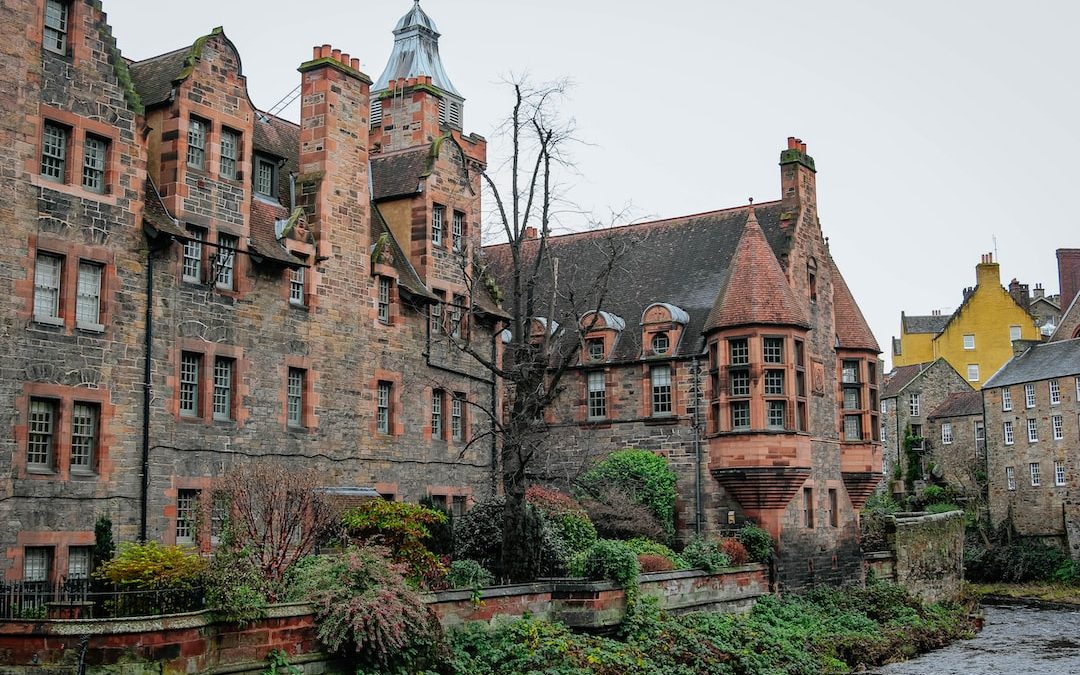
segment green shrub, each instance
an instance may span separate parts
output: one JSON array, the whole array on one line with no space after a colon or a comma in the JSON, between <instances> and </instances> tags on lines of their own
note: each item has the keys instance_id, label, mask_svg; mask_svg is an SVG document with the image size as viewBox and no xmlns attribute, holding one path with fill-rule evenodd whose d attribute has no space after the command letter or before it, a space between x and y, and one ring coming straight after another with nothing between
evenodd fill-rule
<instances>
[{"instance_id":1,"label":"green shrub","mask_svg":"<svg viewBox=\"0 0 1080 675\"><path fill-rule=\"evenodd\" d=\"M99 517L95 524L95 542L92 555L92 569L98 569L107 561L114 557L116 549L112 533L112 521L105 515Z\"/></svg>"},{"instance_id":2,"label":"green shrub","mask_svg":"<svg viewBox=\"0 0 1080 675\"><path fill-rule=\"evenodd\" d=\"M638 579L641 569L636 553L623 541L599 539L586 553L584 564L584 576L592 580L612 580L624 588L627 609L632 608L636 600L638 588Z\"/></svg>"},{"instance_id":3,"label":"green shrub","mask_svg":"<svg viewBox=\"0 0 1080 675\"><path fill-rule=\"evenodd\" d=\"M1052 577L1054 582L1068 585L1075 585L1080 579L1080 568L1074 559L1065 559L1057 568L1054 572Z\"/></svg>"},{"instance_id":4,"label":"green shrub","mask_svg":"<svg viewBox=\"0 0 1080 675\"><path fill-rule=\"evenodd\" d=\"M633 501L644 506L657 518L664 530L667 540L671 540L674 534L674 509L676 494L676 477L668 466L665 458L649 451L630 449L612 453L582 476L579 483L582 489L591 495L596 496L611 488L616 488L624 493Z\"/></svg>"},{"instance_id":5,"label":"green shrub","mask_svg":"<svg viewBox=\"0 0 1080 675\"><path fill-rule=\"evenodd\" d=\"M746 525L738 531L737 538L743 545L747 551L750 561L761 563L769 563L774 551L774 543L769 533L764 529L751 525Z\"/></svg>"},{"instance_id":6,"label":"green shrub","mask_svg":"<svg viewBox=\"0 0 1080 675\"><path fill-rule=\"evenodd\" d=\"M965 578L977 582L1002 582L1015 583L1051 581L1068 558L1060 549L1045 544L1035 539L1021 539L1007 523L998 528L991 530L987 537L989 544L973 532L968 532L965 541L964 554Z\"/></svg>"},{"instance_id":7,"label":"green shrub","mask_svg":"<svg viewBox=\"0 0 1080 675\"><path fill-rule=\"evenodd\" d=\"M121 543L117 556L106 562L95 572L95 576L115 584L137 590L172 589L184 589L193 587L201 580L207 563L193 548L162 545L155 541L149 541L141 544Z\"/></svg>"},{"instance_id":8,"label":"green shrub","mask_svg":"<svg viewBox=\"0 0 1080 675\"><path fill-rule=\"evenodd\" d=\"M454 535L454 558L475 560L499 578L506 577L501 559L505 508L505 497L499 496L476 503L468 513L456 520ZM533 534L524 540L534 549L522 554L536 565L531 576L558 576L564 573L571 554L566 544L553 525L538 509L526 504L527 526Z\"/></svg>"},{"instance_id":9,"label":"green shrub","mask_svg":"<svg viewBox=\"0 0 1080 675\"><path fill-rule=\"evenodd\" d=\"M419 500L420 506L443 514L447 519L442 522L433 522L428 525L430 536L425 542L426 547L433 553L439 556L453 556L453 538L454 516L444 505L436 505L433 499L429 496L425 496Z\"/></svg>"},{"instance_id":10,"label":"green shrub","mask_svg":"<svg viewBox=\"0 0 1080 675\"><path fill-rule=\"evenodd\" d=\"M444 524L448 517L440 511L402 502L371 499L343 513L340 519L350 541L385 545L391 552L394 562L407 565L407 578L412 583L418 585L424 580L443 576L447 570L439 558L426 547L425 542L431 535L430 526Z\"/></svg>"},{"instance_id":11,"label":"green shrub","mask_svg":"<svg viewBox=\"0 0 1080 675\"><path fill-rule=\"evenodd\" d=\"M681 556L665 545L642 537L637 537L626 542L627 546L638 555L654 555L663 557L670 561L674 569L688 569L689 567L686 562Z\"/></svg>"},{"instance_id":12,"label":"green shrub","mask_svg":"<svg viewBox=\"0 0 1080 675\"><path fill-rule=\"evenodd\" d=\"M730 565L730 559L720 548L716 542L699 537L695 537L687 544L681 555L689 566L694 569L700 569L708 573L712 573Z\"/></svg>"},{"instance_id":13,"label":"green shrub","mask_svg":"<svg viewBox=\"0 0 1080 675\"><path fill-rule=\"evenodd\" d=\"M281 593L282 589L260 572L247 548L238 545L230 524L226 522L222 530L219 543L210 559L205 575L205 594L207 607L215 611L221 620L245 625L265 615L265 607Z\"/></svg>"},{"instance_id":14,"label":"green shrub","mask_svg":"<svg viewBox=\"0 0 1080 675\"><path fill-rule=\"evenodd\" d=\"M390 673L416 672L439 658L441 631L437 618L403 576L406 567L392 562L389 551L384 547L367 545L347 548L342 556L311 556L290 569L288 587L292 600L311 602L314 607L318 640L330 651L353 659L360 668Z\"/></svg>"},{"instance_id":15,"label":"green shrub","mask_svg":"<svg viewBox=\"0 0 1080 675\"><path fill-rule=\"evenodd\" d=\"M450 565L447 580L449 588L456 589L468 588L469 589L480 588L491 585L494 580L493 575L475 560L454 560Z\"/></svg>"},{"instance_id":16,"label":"green shrub","mask_svg":"<svg viewBox=\"0 0 1080 675\"><path fill-rule=\"evenodd\" d=\"M582 551L587 549L597 540L597 532L586 511L579 503L570 496L553 489L540 486L530 486L526 491L526 501L540 511L552 524L563 541L568 552Z\"/></svg>"},{"instance_id":17,"label":"green shrub","mask_svg":"<svg viewBox=\"0 0 1080 675\"><path fill-rule=\"evenodd\" d=\"M927 511L932 514L943 513L954 511L963 511L962 507L954 503L946 502L930 503L926 508Z\"/></svg>"}]
</instances>

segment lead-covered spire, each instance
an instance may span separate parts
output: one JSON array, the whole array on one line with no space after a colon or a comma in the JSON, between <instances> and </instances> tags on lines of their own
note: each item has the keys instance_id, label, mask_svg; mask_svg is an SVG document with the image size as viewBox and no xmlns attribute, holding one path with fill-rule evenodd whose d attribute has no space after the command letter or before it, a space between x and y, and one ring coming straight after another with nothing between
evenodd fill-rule
<instances>
[{"instance_id":1,"label":"lead-covered spire","mask_svg":"<svg viewBox=\"0 0 1080 675\"><path fill-rule=\"evenodd\" d=\"M463 97L455 88L442 65L438 47L439 32L435 23L420 6L419 0L414 0L413 6L399 21L394 30L395 39L394 46L386 67L372 88L372 93L388 89L390 81L426 76L432 78L432 85L459 101L464 101Z\"/></svg>"}]
</instances>

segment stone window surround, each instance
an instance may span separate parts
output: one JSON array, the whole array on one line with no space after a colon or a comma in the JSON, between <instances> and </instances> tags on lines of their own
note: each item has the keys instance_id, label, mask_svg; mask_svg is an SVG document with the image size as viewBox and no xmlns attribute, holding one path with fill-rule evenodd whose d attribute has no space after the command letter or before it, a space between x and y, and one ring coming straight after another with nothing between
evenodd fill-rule
<instances>
[{"instance_id":1,"label":"stone window surround","mask_svg":"<svg viewBox=\"0 0 1080 675\"><path fill-rule=\"evenodd\" d=\"M38 125L34 132L35 146L34 154L27 159L26 169L32 185L89 200L111 205L117 205L117 197L115 187L122 172L121 153L117 151L119 140L119 130L115 127L42 104L39 109ZM62 181L55 181L40 175L40 168L45 120L66 127L68 131L65 173ZM84 144L87 134L103 139L107 144L103 193L82 187L82 169Z\"/></svg>"},{"instance_id":2,"label":"stone window surround","mask_svg":"<svg viewBox=\"0 0 1080 675\"><path fill-rule=\"evenodd\" d=\"M466 501L466 512L470 509L474 503L473 489L470 487L443 485L427 485L425 489L425 495L429 498L441 497L445 498L448 511L451 507L455 497L464 497Z\"/></svg>"},{"instance_id":3,"label":"stone window surround","mask_svg":"<svg viewBox=\"0 0 1080 675\"><path fill-rule=\"evenodd\" d=\"M178 521L177 502L180 490L192 490L197 492L195 531L192 544L202 553L208 553L212 550L211 533L211 526L213 503L213 492L218 479L213 477L205 476L194 477L190 476L173 476L169 487L164 490L164 507L161 515L166 519L167 523L161 537L163 543L167 545L176 545L177 519Z\"/></svg>"},{"instance_id":4,"label":"stone window surround","mask_svg":"<svg viewBox=\"0 0 1080 675\"><path fill-rule=\"evenodd\" d=\"M836 355L837 363L838 403L841 408L839 431L842 442L864 443L869 442L880 442L879 392L876 373L878 367L876 354L869 354L851 350L838 349ZM861 416L860 425L862 439L847 441L844 418L856 413ZM859 410L844 409L844 389L849 389L859 387ZM858 361L857 384L844 383L843 371L845 362Z\"/></svg>"},{"instance_id":5,"label":"stone window surround","mask_svg":"<svg viewBox=\"0 0 1080 675\"><path fill-rule=\"evenodd\" d=\"M48 234L30 235L27 260L36 261L38 253L53 255L63 259L62 273L60 288L60 321L34 321L31 325L38 327L49 326L54 330L59 329L67 336L85 332L111 334L111 319L115 304L113 292L119 285L115 269L115 251L102 246L94 246L67 241ZM79 261L103 266L99 299L100 324L88 324L78 325L76 321L76 308ZM27 265L26 278L15 282L15 294L27 298L26 308L20 311L20 318L33 321L33 296L35 291L35 265Z\"/></svg>"},{"instance_id":6,"label":"stone window surround","mask_svg":"<svg viewBox=\"0 0 1080 675\"><path fill-rule=\"evenodd\" d=\"M282 364L278 367L280 382L278 393L278 421L282 428L291 434L306 434L316 431L319 419L315 412L319 405L319 398L316 392L315 385L319 378L312 358L291 355L285 357ZM304 370L302 400L301 423L298 427L288 422L287 408L288 402L288 381L290 369Z\"/></svg>"},{"instance_id":7,"label":"stone window surround","mask_svg":"<svg viewBox=\"0 0 1080 675\"><path fill-rule=\"evenodd\" d=\"M48 12L48 1L44 5L39 20L41 24L40 30L36 30L36 34L41 36L43 49L48 52L65 58L70 55L77 38L76 29L81 18L76 8L78 3L68 0L56 0L56 4L62 6L66 14L65 18L66 24L62 32L64 37L64 49L61 51L47 44L45 40L45 33L46 25L45 16Z\"/></svg>"},{"instance_id":8,"label":"stone window surround","mask_svg":"<svg viewBox=\"0 0 1080 675\"><path fill-rule=\"evenodd\" d=\"M594 368L581 370L582 376L581 403L579 417L579 421L593 425L609 422L611 417L612 407L615 402L614 395L618 388L612 380L613 373L607 368L599 369ZM592 373L602 373L604 387L603 392L604 414L596 417L590 416L590 401L589 378Z\"/></svg>"},{"instance_id":9,"label":"stone window surround","mask_svg":"<svg viewBox=\"0 0 1080 675\"><path fill-rule=\"evenodd\" d=\"M188 424L221 425L234 425L238 428L243 428L249 417L249 410L240 403L249 392L247 381L247 364L242 348L222 343L214 343L192 338L178 338L172 349L173 372L168 378L173 394L169 402L169 409L174 418ZM197 354L201 357L198 384L198 409L196 415L180 415L180 378L182 354L186 352ZM213 379L215 362L217 357L233 359L231 395L233 402L231 419L215 419L212 408L214 385Z\"/></svg>"},{"instance_id":10,"label":"stone window surround","mask_svg":"<svg viewBox=\"0 0 1080 675\"><path fill-rule=\"evenodd\" d=\"M446 442L449 435L448 421L449 417L449 394L447 389L440 387L426 387L424 393L424 401L427 412L424 429L424 440L435 440ZM437 435L434 428L436 414L438 418L439 430ZM439 405L436 410L436 394L439 394Z\"/></svg>"},{"instance_id":11,"label":"stone window surround","mask_svg":"<svg viewBox=\"0 0 1080 675\"><path fill-rule=\"evenodd\" d=\"M13 434L19 451L12 454L12 473L15 478L37 480L58 481L109 480L114 467L109 452L116 439L109 429L114 412L109 390L45 383L27 382L15 403L18 415ZM48 399L54 402L57 416L53 424L53 470L28 469L26 461L30 399ZM98 416L93 471L71 470L70 461L72 430L72 409L75 402L92 404L97 407Z\"/></svg>"},{"instance_id":12,"label":"stone window surround","mask_svg":"<svg viewBox=\"0 0 1080 675\"><path fill-rule=\"evenodd\" d=\"M305 267L304 286L304 301L302 305L291 301L290 290L291 268L284 269L281 297L285 303L299 311L310 311L318 305L318 297L316 291L318 275L317 269L311 262L315 260L315 248L313 244L292 239L286 239L283 243L285 247L297 260L297 264ZM372 267L381 268L381 264ZM234 277L236 273L234 269Z\"/></svg>"},{"instance_id":13,"label":"stone window surround","mask_svg":"<svg viewBox=\"0 0 1080 675\"><path fill-rule=\"evenodd\" d=\"M402 412L403 406L401 398L402 394L402 373L376 368L373 376L368 382L368 388L370 392L369 433L375 438L399 437L405 435L405 429ZM389 417L390 432L389 436L378 431L377 415L378 395L378 388L379 382L387 382L391 384L390 390ZM425 426L429 433L428 421ZM430 411L430 405L425 410ZM430 404L430 397L426 402Z\"/></svg>"},{"instance_id":14,"label":"stone window surround","mask_svg":"<svg viewBox=\"0 0 1080 675\"><path fill-rule=\"evenodd\" d=\"M24 550L28 548L45 547L53 549L50 574L50 582L58 581L67 576L69 549L94 546L94 534L92 530L84 531L42 531L20 530L16 537L16 544L8 548L6 557L11 562L6 572L6 581L18 581L22 579Z\"/></svg>"},{"instance_id":15,"label":"stone window surround","mask_svg":"<svg viewBox=\"0 0 1080 675\"><path fill-rule=\"evenodd\" d=\"M181 284L202 286L224 296L238 298L250 289L252 283L247 274L250 261L245 243L249 236L236 226L231 224L219 226L211 223L205 218L190 215L181 221L184 228L192 227L200 229L203 235L201 241L201 273L203 278L197 282L183 277L184 258L182 254L173 256L174 274ZM224 287L217 283L217 278L210 279L210 258L218 253L220 235L236 238L237 246L232 252L232 288ZM174 237L181 246L192 238L186 237ZM284 283L284 297L288 300L288 284ZM285 274L286 283L288 278Z\"/></svg>"}]
</instances>

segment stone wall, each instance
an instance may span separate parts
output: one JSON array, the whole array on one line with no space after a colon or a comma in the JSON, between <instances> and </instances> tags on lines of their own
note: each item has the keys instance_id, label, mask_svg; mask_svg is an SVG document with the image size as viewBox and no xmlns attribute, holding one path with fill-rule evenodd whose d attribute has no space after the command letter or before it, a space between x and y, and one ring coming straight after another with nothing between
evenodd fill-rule
<instances>
[{"instance_id":1,"label":"stone wall","mask_svg":"<svg viewBox=\"0 0 1080 675\"><path fill-rule=\"evenodd\" d=\"M897 583L928 603L953 599L959 595L963 576L964 519L963 512L954 511L940 514L902 513L890 518L886 526L889 551L868 553L864 558L865 569L873 572L877 579Z\"/></svg>"}]
</instances>

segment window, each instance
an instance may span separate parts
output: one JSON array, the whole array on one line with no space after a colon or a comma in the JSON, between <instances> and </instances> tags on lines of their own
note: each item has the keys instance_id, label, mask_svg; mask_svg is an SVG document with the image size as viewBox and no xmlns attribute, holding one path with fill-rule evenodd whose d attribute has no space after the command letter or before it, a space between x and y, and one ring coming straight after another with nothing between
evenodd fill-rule
<instances>
[{"instance_id":1,"label":"window","mask_svg":"<svg viewBox=\"0 0 1080 675\"><path fill-rule=\"evenodd\" d=\"M1016 491L1016 483L1014 467L1006 467L1007 490L1012 491Z\"/></svg>"},{"instance_id":2,"label":"window","mask_svg":"<svg viewBox=\"0 0 1080 675\"><path fill-rule=\"evenodd\" d=\"M108 140L99 137L87 134L84 141L82 176L82 186L91 192L104 193L106 185L105 180L108 150Z\"/></svg>"},{"instance_id":3,"label":"window","mask_svg":"<svg viewBox=\"0 0 1080 675\"><path fill-rule=\"evenodd\" d=\"M671 415L671 366L653 366L649 371L649 378L652 383L652 415Z\"/></svg>"},{"instance_id":4,"label":"window","mask_svg":"<svg viewBox=\"0 0 1080 675\"><path fill-rule=\"evenodd\" d=\"M73 471L89 472L93 471L95 459L95 449L99 417L97 406L89 403L76 402L72 406L70 464Z\"/></svg>"},{"instance_id":5,"label":"window","mask_svg":"<svg viewBox=\"0 0 1080 675\"><path fill-rule=\"evenodd\" d=\"M1076 396L1075 401L1080 403L1080 377L1075 378Z\"/></svg>"},{"instance_id":6,"label":"window","mask_svg":"<svg viewBox=\"0 0 1080 675\"><path fill-rule=\"evenodd\" d=\"M383 434L390 434L390 403L391 383L380 381L377 387L377 401L376 410L377 432Z\"/></svg>"},{"instance_id":7,"label":"window","mask_svg":"<svg viewBox=\"0 0 1080 675\"><path fill-rule=\"evenodd\" d=\"M199 417L199 385L202 357L199 353L183 352L181 356L180 387L180 393L179 408L181 416L190 417Z\"/></svg>"},{"instance_id":8,"label":"window","mask_svg":"<svg viewBox=\"0 0 1080 675\"><path fill-rule=\"evenodd\" d=\"M465 304L465 300L464 296L454 294L452 297L452 302L450 314L451 335L455 338L460 338L461 334L462 312Z\"/></svg>"},{"instance_id":9,"label":"window","mask_svg":"<svg viewBox=\"0 0 1080 675\"><path fill-rule=\"evenodd\" d=\"M210 525L210 538L211 544L218 544L222 533L229 518L231 506L230 501L222 495L214 495L211 502Z\"/></svg>"},{"instance_id":10,"label":"window","mask_svg":"<svg viewBox=\"0 0 1080 675\"><path fill-rule=\"evenodd\" d=\"M730 391L731 396L750 396L750 384L749 371L740 369L731 371L729 379Z\"/></svg>"},{"instance_id":11,"label":"window","mask_svg":"<svg viewBox=\"0 0 1080 675\"><path fill-rule=\"evenodd\" d=\"M1012 445L1014 442L1014 436L1013 421L1004 421L1003 423L1004 445Z\"/></svg>"},{"instance_id":12,"label":"window","mask_svg":"<svg viewBox=\"0 0 1080 675\"><path fill-rule=\"evenodd\" d=\"M880 441L884 444L887 440L887 426L884 421L880 423L879 436ZM884 475L888 475L887 471Z\"/></svg>"},{"instance_id":13,"label":"window","mask_svg":"<svg viewBox=\"0 0 1080 675\"><path fill-rule=\"evenodd\" d=\"M783 370L767 370L765 373L765 381L764 390L766 395L775 395L782 396L784 393L784 376L785 374Z\"/></svg>"},{"instance_id":14,"label":"window","mask_svg":"<svg viewBox=\"0 0 1080 675\"><path fill-rule=\"evenodd\" d=\"M61 54L67 54L69 10L69 0L46 0L45 7L43 40L45 49Z\"/></svg>"},{"instance_id":15,"label":"window","mask_svg":"<svg viewBox=\"0 0 1080 675\"><path fill-rule=\"evenodd\" d=\"M963 348L966 350L975 350L975 337L972 333L967 335L963 335Z\"/></svg>"},{"instance_id":16,"label":"window","mask_svg":"<svg viewBox=\"0 0 1080 675\"><path fill-rule=\"evenodd\" d=\"M811 303L816 303L817 297L817 287L816 283L817 275L817 266L815 258L810 258L807 263L807 289Z\"/></svg>"},{"instance_id":17,"label":"window","mask_svg":"<svg viewBox=\"0 0 1080 675\"><path fill-rule=\"evenodd\" d=\"M653 353L657 355L663 355L667 353L670 347L668 334L661 332L653 335L651 343Z\"/></svg>"},{"instance_id":18,"label":"window","mask_svg":"<svg viewBox=\"0 0 1080 675\"><path fill-rule=\"evenodd\" d=\"M271 197L275 196L277 164L266 157L255 156L254 186L255 192L264 196Z\"/></svg>"},{"instance_id":19,"label":"window","mask_svg":"<svg viewBox=\"0 0 1080 675\"><path fill-rule=\"evenodd\" d=\"M588 360L593 361L599 361L604 359L604 342L602 338L591 338L586 341L587 352Z\"/></svg>"},{"instance_id":20,"label":"window","mask_svg":"<svg viewBox=\"0 0 1080 675\"><path fill-rule=\"evenodd\" d=\"M189 282L200 283L202 279L203 242L205 241L205 230L190 225L187 229L188 237L184 243L182 273L183 280Z\"/></svg>"},{"instance_id":21,"label":"window","mask_svg":"<svg viewBox=\"0 0 1080 675\"><path fill-rule=\"evenodd\" d=\"M99 264L84 261L79 263L77 283L76 314L76 323L78 327L97 328L101 326L100 300L103 266Z\"/></svg>"},{"instance_id":22,"label":"window","mask_svg":"<svg viewBox=\"0 0 1080 675\"><path fill-rule=\"evenodd\" d=\"M383 324L390 324L390 309L391 279L387 277L381 276L378 279L378 290L377 311L378 321Z\"/></svg>"},{"instance_id":23,"label":"window","mask_svg":"<svg viewBox=\"0 0 1080 675\"><path fill-rule=\"evenodd\" d=\"M844 440L849 441L859 441L863 440L862 429L862 420L861 415L844 415Z\"/></svg>"},{"instance_id":24,"label":"window","mask_svg":"<svg viewBox=\"0 0 1080 675\"><path fill-rule=\"evenodd\" d=\"M464 214L454 210L452 224L453 250L456 252L461 252L465 250L464 227Z\"/></svg>"},{"instance_id":25,"label":"window","mask_svg":"<svg viewBox=\"0 0 1080 675\"><path fill-rule=\"evenodd\" d=\"M23 581L29 583L44 584L49 581L51 574L51 566L53 549L49 547L26 547L24 551L23 568Z\"/></svg>"},{"instance_id":26,"label":"window","mask_svg":"<svg viewBox=\"0 0 1080 675\"><path fill-rule=\"evenodd\" d=\"M289 368L288 373L286 397L287 413L287 426L297 428L303 426L303 405L306 371L298 368Z\"/></svg>"},{"instance_id":27,"label":"window","mask_svg":"<svg viewBox=\"0 0 1080 675\"><path fill-rule=\"evenodd\" d=\"M856 387L845 387L843 393L843 405L845 410L857 410L861 409L860 400L860 390Z\"/></svg>"},{"instance_id":28,"label":"window","mask_svg":"<svg viewBox=\"0 0 1080 675\"><path fill-rule=\"evenodd\" d=\"M838 527L838 510L839 506L838 501L838 494L836 489L828 489L829 507L829 523L831 527Z\"/></svg>"},{"instance_id":29,"label":"window","mask_svg":"<svg viewBox=\"0 0 1080 675\"><path fill-rule=\"evenodd\" d=\"M292 269L290 273L289 302L294 305L301 306L305 305L306 277L306 267L297 267Z\"/></svg>"},{"instance_id":30,"label":"window","mask_svg":"<svg viewBox=\"0 0 1080 675\"><path fill-rule=\"evenodd\" d=\"M1007 412L1012 410L1011 390L1008 388L1002 388L1002 410Z\"/></svg>"},{"instance_id":31,"label":"window","mask_svg":"<svg viewBox=\"0 0 1080 675\"><path fill-rule=\"evenodd\" d=\"M1029 442L1037 442L1038 440L1037 419L1027 419L1027 428L1028 438Z\"/></svg>"},{"instance_id":32,"label":"window","mask_svg":"<svg viewBox=\"0 0 1080 675\"><path fill-rule=\"evenodd\" d=\"M1021 340L1021 327L1018 325L1012 325L1009 329L1010 341Z\"/></svg>"},{"instance_id":33,"label":"window","mask_svg":"<svg viewBox=\"0 0 1080 675\"><path fill-rule=\"evenodd\" d=\"M41 164L41 175L50 181L64 182L66 171L66 160L69 132L68 128L47 120L44 124Z\"/></svg>"},{"instance_id":34,"label":"window","mask_svg":"<svg viewBox=\"0 0 1080 675\"><path fill-rule=\"evenodd\" d=\"M455 393L451 400L451 435L453 440L460 441L464 439L463 408L465 395L461 393Z\"/></svg>"},{"instance_id":35,"label":"window","mask_svg":"<svg viewBox=\"0 0 1080 675\"><path fill-rule=\"evenodd\" d=\"M35 321L46 323L58 324L62 323L60 315L60 300L62 269L62 258L51 254L37 253L35 269L34 316Z\"/></svg>"},{"instance_id":36,"label":"window","mask_svg":"<svg viewBox=\"0 0 1080 675\"><path fill-rule=\"evenodd\" d=\"M1064 486L1066 482L1065 469L1064 463L1061 461L1054 461L1055 481L1055 486Z\"/></svg>"},{"instance_id":37,"label":"window","mask_svg":"<svg viewBox=\"0 0 1080 675\"><path fill-rule=\"evenodd\" d=\"M192 168L203 169L205 160L205 149L208 123L195 117L190 117L189 120L187 142L188 142L186 164Z\"/></svg>"},{"instance_id":38,"label":"window","mask_svg":"<svg viewBox=\"0 0 1080 675\"><path fill-rule=\"evenodd\" d=\"M859 384L859 360L844 360L842 363L842 367L841 380L843 384Z\"/></svg>"},{"instance_id":39,"label":"window","mask_svg":"<svg viewBox=\"0 0 1080 675\"><path fill-rule=\"evenodd\" d=\"M986 448L985 439L985 430L983 420L975 420L973 433L975 441L975 446L976 456L980 458L985 457Z\"/></svg>"},{"instance_id":40,"label":"window","mask_svg":"<svg viewBox=\"0 0 1080 675\"><path fill-rule=\"evenodd\" d=\"M888 411L888 407L887 402L886 400L882 400L880 406L880 412L885 415Z\"/></svg>"},{"instance_id":41,"label":"window","mask_svg":"<svg viewBox=\"0 0 1080 675\"><path fill-rule=\"evenodd\" d=\"M967 379L970 381L978 381L980 376L979 364L967 364Z\"/></svg>"},{"instance_id":42,"label":"window","mask_svg":"<svg viewBox=\"0 0 1080 675\"><path fill-rule=\"evenodd\" d=\"M1063 427L1063 417L1060 415L1055 415L1051 417L1052 424L1053 440L1063 440L1064 436Z\"/></svg>"},{"instance_id":43,"label":"window","mask_svg":"<svg viewBox=\"0 0 1080 675\"><path fill-rule=\"evenodd\" d=\"M1061 400L1060 386L1058 380L1049 380L1049 392L1051 405L1056 405L1060 404Z\"/></svg>"},{"instance_id":44,"label":"window","mask_svg":"<svg viewBox=\"0 0 1080 675\"><path fill-rule=\"evenodd\" d=\"M467 512L467 497L463 495L454 495L451 499L451 514L455 517L461 517Z\"/></svg>"},{"instance_id":45,"label":"window","mask_svg":"<svg viewBox=\"0 0 1080 675\"><path fill-rule=\"evenodd\" d=\"M220 145L220 166L219 173L220 177L224 179L235 180L237 176L237 164L239 145L239 133L230 129L222 129Z\"/></svg>"},{"instance_id":46,"label":"window","mask_svg":"<svg viewBox=\"0 0 1080 675\"><path fill-rule=\"evenodd\" d=\"M57 419L57 403L51 400L34 398L30 400L28 422L27 466L32 468L52 470L53 466L54 446L54 437Z\"/></svg>"},{"instance_id":47,"label":"window","mask_svg":"<svg viewBox=\"0 0 1080 675\"><path fill-rule=\"evenodd\" d=\"M911 393L909 401L910 416L920 416L920 394L916 392L917 393Z\"/></svg>"},{"instance_id":48,"label":"window","mask_svg":"<svg viewBox=\"0 0 1080 675\"><path fill-rule=\"evenodd\" d=\"M778 430L783 430L786 425L786 401L767 401L767 425L769 429Z\"/></svg>"},{"instance_id":49,"label":"window","mask_svg":"<svg viewBox=\"0 0 1080 675\"><path fill-rule=\"evenodd\" d=\"M814 528L813 489L808 487L803 487L803 514L804 526L807 528Z\"/></svg>"},{"instance_id":50,"label":"window","mask_svg":"<svg viewBox=\"0 0 1080 675\"><path fill-rule=\"evenodd\" d=\"M436 302L432 304L429 311L430 325L430 334L434 336L444 333L444 329L442 319L442 306L445 301L445 293L441 291L435 290Z\"/></svg>"},{"instance_id":51,"label":"window","mask_svg":"<svg viewBox=\"0 0 1080 675\"><path fill-rule=\"evenodd\" d=\"M239 241L237 237L221 233L218 237L218 250L216 260L218 271L215 285L220 289L235 290L235 277L234 273L235 253L239 246Z\"/></svg>"},{"instance_id":52,"label":"window","mask_svg":"<svg viewBox=\"0 0 1080 675\"><path fill-rule=\"evenodd\" d=\"M953 438L952 423L946 422L941 424L941 441L943 445L953 444Z\"/></svg>"},{"instance_id":53,"label":"window","mask_svg":"<svg viewBox=\"0 0 1080 675\"><path fill-rule=\"evenodd\" d=\"M444 230L444 214L445 210L443 206L435 205L432 212L431 235L432 244L436 246L442 246Z\"/></svg>"},{"instance_id":54,"label":"window","mask_svg":"<svg viewBox=\"0 0 1080 675\"><path fill-rule=\"evenodd\" d=\"M784 342L783 338L767 337L763 339L763 357L765 363L779 364L784 362L783 353Z\"/></svg>"},{"instance_id":55,"label":"window","mask_svg":"<svg viewBox=\"0 0 1080 675\"><path fill-rule=\"evenodd\" d=\"M746 430L750 428L750 405L748 401L736 401L731 404L731 424L733 430Z\"/></svg>"},{"instance_id":56,"label":"window","mask_svg":"<svg viewBox=\"0 0 1080 675\"><path fill-rule=\"evenodd\" d=\"M232 395L234 371L234 360L230 358L216 357L214 363L213 415L215 420L229 420L233 418L232 403Z\"/></svg>"},{"instance_id":57,"label":"window","mask_svg":"<svg viewBox=\"0 0 1080 675\"><path fill-rule=\"evenodd\" d=\"M196 532L196 521L198 497L198 490L182 489L177 491L176 516L176 545L194 544Z\"/></svg>"},{"instance_id":58,"label":"window","mask_svg":"<svg viewBox=\"0 0 1080 675\"><path fill-rule=\"evenodd\" d=\"M746 338L729 340L729 361L731 365L745 365L749 363L748 342Z\"/></svg>"},{"instance_id":59,"label":"window","mask_svg":"<svg viewBox=\"0 0 1080 675\"><path fill-rule=\"evenodd\" d=\"M1031 481L1031 487L1039 487L1041 484L1041 471L1039 462L1034 462L1029 465Z\"/></svg>"},{"instance_id":60,"label":"window","mask_svg":"<svg viewBox=\"0 0 1080 675\"><path fill-rule=\"evenodd\" d=\"M587 384L588 388L587 397L587 408L588 420L602 419L606 417L606 390L605 375L603 371L590 371L587 376Z\"/></svg>"},{"instance_id":61,"label":"window","mask_svg":"<svg viewBox=\"0 0 1080 675\"><path fill-rule=\"evenodd\" d=\"M443 434L442 416L443 414L443 391L437 389L432 391L431 420L431 432L432 438L441 438Z\"/></svg>"},{"instance_id":62,"label":"window","mask_svg":"<svg viewBox=\"0 0 1080 675\"><path fill-rule=\"evenodd\" d=\"M91 553L93 547L87 546L73 546L68 548L68 565L67 580L84 580L89 578L91 563Z\"/></svg>"}]
</instances>

